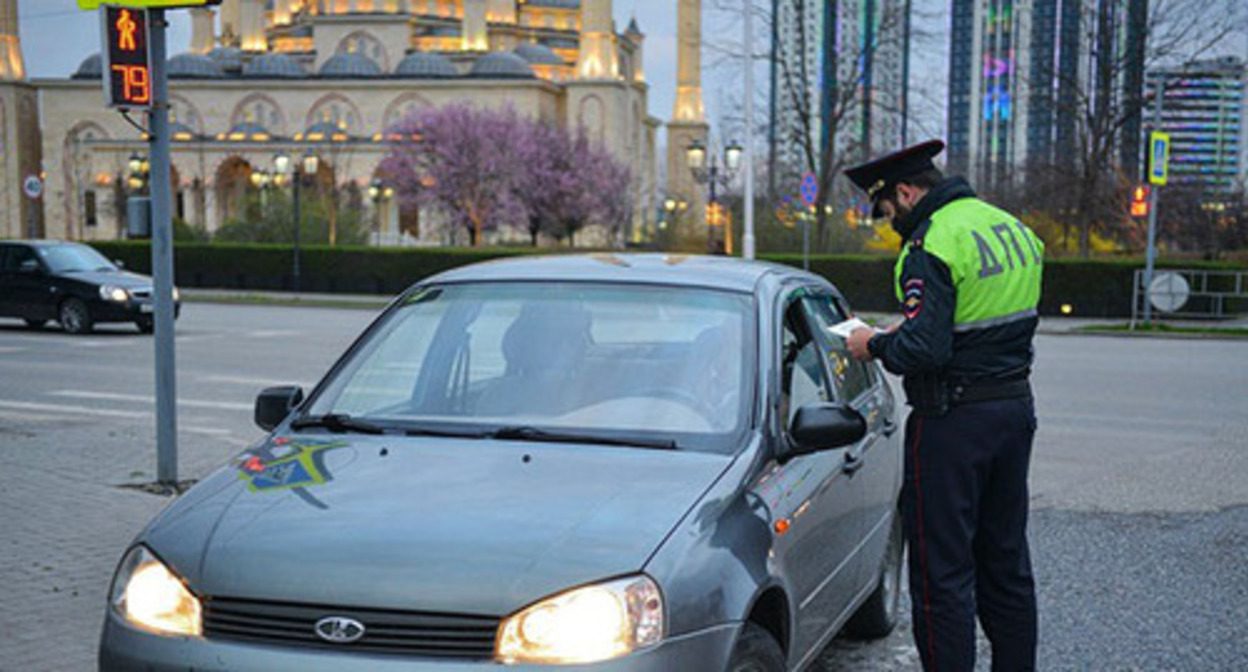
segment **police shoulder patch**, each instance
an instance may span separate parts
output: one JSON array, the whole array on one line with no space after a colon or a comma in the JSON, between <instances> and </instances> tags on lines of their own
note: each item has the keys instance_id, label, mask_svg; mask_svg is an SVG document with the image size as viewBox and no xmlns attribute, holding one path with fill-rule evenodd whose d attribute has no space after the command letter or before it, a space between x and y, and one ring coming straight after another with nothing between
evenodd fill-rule
<instances>
[{"instance_id":1,"label":"police shoulder patch","mask_svg":"<svg viewBox=\"0 0 1248 672\"><path fill-rule=\"evenodd\" d=\"M924 285L923 279L912 279L905 282L903 286L903 315L908 319L914 319L920 314L922 306Z\"/></svg>"}]
</instances>

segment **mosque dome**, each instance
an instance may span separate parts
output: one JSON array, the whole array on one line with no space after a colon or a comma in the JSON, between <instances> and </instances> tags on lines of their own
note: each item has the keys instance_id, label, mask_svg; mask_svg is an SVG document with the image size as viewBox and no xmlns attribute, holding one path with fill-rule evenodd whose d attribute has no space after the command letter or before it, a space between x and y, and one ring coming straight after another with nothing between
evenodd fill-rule
<instances>
[{"instance_id":1,"label":"mosque dome","mask_svg":"<svg viewBox=\"0 0 1248 672\"><path fill-rule=\"evenodd\" d=\"M398 77L419 78L453 78L459 75L458 71L452 63L445 57L438 54L423 52L415 52L408 54L397 66L394 73Z\"/></svg>"},{"instance_id":2,"label":"mosque dome","mask_svg":"<svg viewBox=\"0 0 1248 672\"><path fill-rule=\"evenodd\" d=\"M73 79L94 79L102 77L102 59L100 54L96 53L83 60L76 71L72 76Z\"/></svg>"},{"instance_id":3,"label":"mosque dome","mask_svg":"<svg viewBox=\"0 0 1248 672\"><path fill-rule=\"evenodd\" d=\"M381 67L374 61L361 53L341 53L331 57L322 65L319 72L320 76L330 78L366 78L377 77L382 74Z\"/></svg>"},{"instance_id":4,"label":"mosque dome","mask_svg":"<svg viewBox=\"0 0 1248 672\"><path fill-rule=\"evenodd\" d=\"M226 77L222 68L214 59L206 55L190 53L183 53L169 59L167 73L170 79L218 79Z\"/></svg>"},{"instance_id":5,"label":"mosque dome","mask_svg":"<svg viewBox=\"0 0 1248 672\"><path fill-rule=\"evenodd\" d=\"M518 46L514 49L514 53L533 65L568 66L567 62L548 47L543 45L542 44L525 44Z\"/></svg>"},{"instance_id":6,"label":"mosque dome","mask_svg":"<svg viewBox=\"0 0 1248 672\"><path fill-rule=\"evenodd\" d=\"M236 47L219 47L210 51L207 55L211 58L220 66L222 70L228 73L238 73L244 68L244 52L240 49Z\"/></svg>"},{"instance_id":7,"label":"mosque dome","mask_svg":"<svg viewBox=\"0 0 1248 672\"><path fill-rule=\"evenodd\" d=\"M299 62L291 56L279 53L265 53L255 57L243 68L242 73L243 77L277 79L300 78L306 77L307 73Z\"/></svg>"},{"instance_id":8,"label":"mosque dome","mask_svg":"<svg viewBox=\"0 0 1248 672\"><path fill-rule=\"evenodd\" d=\"M493 52L480 57L474 64L471 71L472 77L485 78L534 78L534 72L527 61L514 53L508 52Z\"/></svg>"}]
</instances>

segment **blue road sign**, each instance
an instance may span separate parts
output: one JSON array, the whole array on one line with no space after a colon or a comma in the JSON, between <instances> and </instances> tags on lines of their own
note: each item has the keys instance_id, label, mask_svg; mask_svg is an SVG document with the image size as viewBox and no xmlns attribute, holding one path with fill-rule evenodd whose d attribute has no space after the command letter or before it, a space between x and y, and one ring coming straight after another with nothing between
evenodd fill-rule
<instances>
[{"instance_id":1,"label":"blue road sign","mask_svg":"<svg viewBox=\"0 0 1248 672\"><path fill-rule=\"evenodd\" d=\"M1155 131L1150 134L1149 173L1149 183L1160 186L1167 184L1170 136L1162 132Z\"/></svg>"},{"instance_id":2,"label":"blue road sign","mask_svg":"<svg viewBox=\"0 0 1248 672\"><path fill-rule=\"evenodd\" d=\"M806 206L810 207L814 206L818 195L818 185L816 176L812 173L807 172L803 176L800 187L800 191L802 199Z\"/></svg>"}]
</instances>

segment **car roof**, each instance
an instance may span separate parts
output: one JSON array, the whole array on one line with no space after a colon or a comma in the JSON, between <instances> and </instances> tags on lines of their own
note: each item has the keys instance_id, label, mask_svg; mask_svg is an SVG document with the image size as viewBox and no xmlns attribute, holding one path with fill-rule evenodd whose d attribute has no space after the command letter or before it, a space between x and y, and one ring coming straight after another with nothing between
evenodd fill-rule
<instances>
[{"instance_id":1,"label":"car roof","mask_svg":"<svg viewBox=\"0 0 1248 672\"><path fill-rule=\"evenodd\" d=\"M638 254L601 253L581 255L521 256L493 260L452 269L427 279L419 284L506 281L590 281L699 287L752 293L763 278L770 275L807 275L792 267L767 262L749 261L728 257L648 253Z\"/></svg>"}]
</instances>

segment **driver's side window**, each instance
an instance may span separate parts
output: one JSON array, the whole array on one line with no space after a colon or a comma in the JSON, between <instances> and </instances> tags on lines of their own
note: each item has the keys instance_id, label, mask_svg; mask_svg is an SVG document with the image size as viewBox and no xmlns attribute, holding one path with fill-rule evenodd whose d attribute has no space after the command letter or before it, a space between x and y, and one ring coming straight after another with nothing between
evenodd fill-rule
<instances>
[{"instance_id":1,"label":"driver's side window","mask_svg":"<svg viewBox=\"0 0 1248 672\"><path fill-rule=\"evenodd\" d=\"M819 346L812 333L799 300L790 300L785 309L781 339L781 388L780 415L788 427L798 409L805 405L829 401L831 397L826 374L821 361Z\"/></svg>"}]
</instances>

